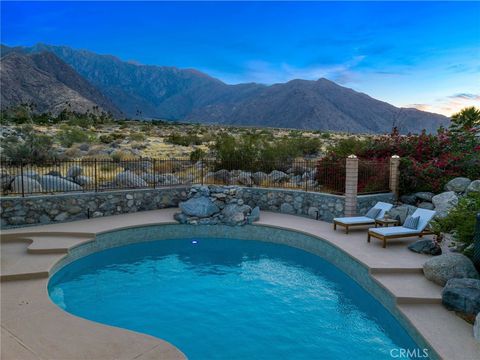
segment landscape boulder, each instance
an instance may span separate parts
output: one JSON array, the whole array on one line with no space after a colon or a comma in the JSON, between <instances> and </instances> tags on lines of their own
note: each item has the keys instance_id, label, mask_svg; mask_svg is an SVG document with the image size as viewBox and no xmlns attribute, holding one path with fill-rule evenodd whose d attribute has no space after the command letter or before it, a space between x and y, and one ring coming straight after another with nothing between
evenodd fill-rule
<instances>
[{"instance_id":1,"label":"landscape boulder","mask_svg":"<svg viewBox=\"0 0 480 360\"><path fill-rule=\"evenodd\" d=\"M456 278L471 278L478 279L479 275L472 262L469 258L464 255L457 253L449 253L434 257L426 261L423 266L423 271L426 278L442 286L446 284L448 280Z\"/></svg>"},{"instance_id":2,"label":"landscape boulder","mask_svg":"<svg viewBox=\"0 0 480 360\"><path fill-rule=\"evenodd\" d=\"M89 185L94 183L92 182L94 182L92 178L87 176L81 175L80 176L76 176L74 179L75 183L83 187Z\"/></svg>"},{"instance_id":3,"label":"landscape boulder","mask_svg":"<svg viewBox=\"0 0 480 360\"><path fill-rule=\"evenodd\" d=\"M216 171L214 174L214 180L220 182L226 183L227 184L230 182L231 176L229 171L225 169L223 169Z\"/></svg>"},{"instance_id":4,"label":"landscape boulder","mask_svg":"<svg viewBox=\"0 0 480 360\"><path fill-rule=\"evenodd\" d=\"M23 176L26 176L32 178L36 180L38 180L39 175L36 171L30 170L26 170L23 172Z\"/></svg>"},{"instance_id":5,"label":"landscape boulder","mask_svg":"<svg viewBox=\"0 0 480 360\"><path fill-rule=\"evenodd\" d=\"M223 218L222 222L228 225L241 225L245 223L248 215L251 211L250 206L244 205L242 201L241 203L231 203L225 206L221 213Z\"/></svg>"},{"instance_id":6,"label":"landscape boulder","mask_svg":"<svg viewBox=\"0 0 480 360\"><path fill-rule=\"evenodd\" d=\"M247 172L241 171L238 176L237 180L239 184L249 186L251 186L253 183L252 177L251 173Z\"/></svg>"},{"instance_id":7,"label":"landscape boulder","mask_svg":"<svg viewBox=\"0 0 480 360\"><path fill-rule=\"evenodd\" d=\"M417 198L420 200L428 202L431 202L433 197L435 194L431 192L419 192L415 193L416 198Z\"/></svg>"},{"instance_id":8,"label":"landscape boulder","mask_svg":"<svg viewBox=\"0 0 480 360\"><path fill-rule=\"evenodd\" d=\"M441 218L447 216L448 212L457 205L459 200L458 197L454 191L447 191L434 196L432 199L432 202L435 207L436 217Z\"/></svg>"},{"instance_id":9,"label":"landscape boulder","mask_svg":"<svg viewBox=\"0 0 480 360\"><path fill-rule=\"evenodd\" d=\"M262 172L255 172L252 176L253 180L256 185L261 185L268 177L268 175L266 173Z\"/></svg>"},{"instance_id":10,"label":"landscape boulder","mask_svg":"<svg viewBox=\"0 0 480 360\"><path fill-rule=\"evenodd\" d=\"M421 239L409 245L408 248L409 249L414 252L419 253L431 255L439 255L443 252L442 251L440 247L435 241L428 239Z\"/></svg>"},{"instance_id":11,"label":"landscape boulder","mask_svg":"<svg viewBox=\"0 0 480 360\"><path fill-rule=\"evenodd\" d=\"M61 172L60 172L56 170L53 170L49 171L46 175L56 176L60 177L62 176Z\"/></svg>"},{"instance_id":12,"label":"landscape boulder","mask_svg":"<svg viewBox=\"0 0 480 360\"><path fill-rule=\"evenodd\" d=\"M480 312L479 312L476 317L473 328L473 334L475 339L480 342Z\"/></svg>"},{"instance_id":13,"label":"landscape boulder","mask_svg":"<svg viewBox=\"0 0 480 360\"><path fill-rule=\"evenodd\" d=\"M453 278L448 281L442 292L442 303L447 309L460 312L465 314L474 315L478 314L480 311L480 280L469 278Z\"/></svg>"},{"instance_id":14,"label":"landscape boulder","mask_svg":"<svg viewBox=\"0 0 480 360\"><path fill-rule=\"evenodd\" d=\"M81 191L82 187L78 184L72 181L56 176L47 175L43 175L39 177L38 181L41 185L44 191L51 192L76 191Z\"/></svg>"},{"instance_id":15,"label":"landscape boulder","mask_svg":"<svg viewBox=\"0 0 480 360\"><path fill-rule=\"evenodd\" d=\"M83 174L83 169L81 166L77 165L74 165L70 167L67 172L66 177L69 177L74 178Z\"/></svg>"},{"instance_id":16,"label":"landscape boulder","mask_svg":"<svg viewBox=\"0 0 480 360\"><path fill-rule=\"evenodd\" d=\"M166 174L159 175L157 180L159 184L164 185L176 185L180 184L178 177L171 173L166 173Z\"/></svg>"},{"instance_id":17,"label":"landscape boulder","mask_svg":"<svg viewBox=\"0 0 480 360\"><path fill-rule=\"evenodd\" d=\"M435 208L435 206L430 202L425 201L423 202L422 202L417 205L419 209L420 208L430 210L434 210Z\"/></svg>"},{"instance_id":18,"label":"landscape boulder","mask_svg":"<svg viewBox=\"0 0 480 360\"><path fill-rule=\"evenodd\" d=\"M467 188L470 185L471 181L470 179L463 177L458 177L449 181L445 186L445 190L448 191L453 191L459 193L464 193Z\"/></svg>"},{"instance_id":19,"label":"landscape boulder","mask_svg":"<svg viewBox=\"0 0 480 360\"><path fill-rule=\"evenodd\" d=\"M404 223L407 216L413 214L417 208L413 206L405 204L403 205L397 206L388 211L388 215L393 219L394 219L398 220L402 225Z\"/></svg>"},{"instance_id":20,"label":"landscape boulder","mask_svg":"<svg viewBox=\"0 0 480 360\"><path fill-rule=\"evenodd\" d=\"M480 192L480 180L475 180L471 182L467 188L466 191L467 194L475 192Z\"/></svg>"},{"instance_id":21,"label":"landscape boulder","mask_svg":"<svg viewBox=\"0 0 480 360\"><path fill-rule=\"evenodd\" d=\"M23 176L23 189L24 193L34 193L41 192L43 191L42 186L38 181L32 178L27 176ZM22 177L20 176L16 176L13 180L11 184L11 188L13 192L18 193L22 193Z\"/></svg>"},{"instance_id":22,"label":"landscape boulder","mask_svg":"<svg viewBox=\"0 0 480 360\"><path fill-rule=\"evenodd\" d=\"M260 208L257 206L253 208L250 214L247 219L247 223L250 224L259 220L260 218Z\"/></svg>"},{"instance_id":23,"label":"landscape boulder","mask_svg":"<svg viewBox=\"0 0 480 360\"><path fill-rule=\"evenodd\" d=\"M195 197L188 200L184 202L181 202L179 206L183 213L187 216L192 216L196 217L203 218L209 217L216 213L220 211L219 207L214 203L207 197L202 196L200 197Z\"/></svg>"},{"instance_id":24,"label":"landscape boulder","mask_svg":"<svg viewBox=\"0 0 480 360\"><path fill-rule=\"evenodd\" d=\"M116 175L115 180L115 184L120 187L133 188L143 188L148 187L148 183L139 176L134 173L130 171L125 171Z\"/></svg>"},{"instance_id":25,"label":"landscape boulder","mask_svg":"<svg viewBox=\"0 0 480 360\"><path fill-rule=\"evenodd\" d=\"M415 194L410 194L408 195L404 195L400 196L400 201L405 204L412 205L416 205L417 198Z\"/></svg>"},{"instance_id":26,"label":"landscape boulder","mask_svg":"<svg viewBox=\"0 0 480 360\"><path fill-rule=\"evenodd\" d=\"M269 180L274 183L279 183L288 179L288 175L285 173L281 171L277 170L273 170L268 176Z\"/></svg>"}]
</instances>

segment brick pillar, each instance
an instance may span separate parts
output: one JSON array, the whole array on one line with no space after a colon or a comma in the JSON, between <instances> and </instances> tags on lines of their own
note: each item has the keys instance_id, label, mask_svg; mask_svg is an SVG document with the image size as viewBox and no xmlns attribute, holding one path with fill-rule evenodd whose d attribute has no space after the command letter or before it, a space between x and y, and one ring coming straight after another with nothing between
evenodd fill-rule
<instances>
[{"instance_id":1,"label":"brick pillar","mask_svg":"<svg viewBox=\"0 0 480 360\"><path fill-rule=\"evenodd\" d=\"M344 216L355 216L357 212L357 199L358 177L358 158L354 155L350 155L346 160L346 169L345 192L345 203Z\"/></svg>"},{"instance_id":2,"label":"brick pillar","mask_svg":"<svg viewBox=\"0 0 480 360\"><path fill-rule=\"evenodd\" d=\"M390 170L389 185L390 191L394 193L395 194L395 198L397 199L399 194L399 173L400 157L397 155L393 155L390 160Z\"/></svg>"}]
</instances>

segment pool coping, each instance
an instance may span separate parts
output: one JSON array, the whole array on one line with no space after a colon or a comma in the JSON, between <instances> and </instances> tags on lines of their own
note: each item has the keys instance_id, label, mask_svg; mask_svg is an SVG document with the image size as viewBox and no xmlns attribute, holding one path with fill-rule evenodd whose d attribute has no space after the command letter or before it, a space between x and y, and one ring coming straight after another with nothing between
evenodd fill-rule
<instances>
[{"instance_id":1,"label":"pool coping","mask_svg":"<svg viewBox=\"0 0 480 360\"><path fill-rule=\"evenodd\" d=\"M2 245L31 239L28 249L35 243L37 252L43 249L41 243L45 243L45 253L30 253L25 256L41 256L50 250L59 248L52 245L58 243L63 238L79 236L79 240L60 248L66 251L53 254L46 276L34 278L27 275L21 278L4 278L2 282L2 343L8 345L6 351L2 345L2 354L15 354L16 359L45 358L58 358L62 351L72 359L85 358L86 353L99 359L146 359L153 358L179 359L185 357L180 351L162 340L127 330L112 327L76 317L63 311L50 301L46 288L49 277L76 251L89 243L94 244L102 235L137 228L178 224L171 219L175 209L165 209L75 222L7 230L2 233ZM381 249L380 242L365 246L366 232L360 229L348 235L340 231L334 232L330 224L292 215L262 212L261 220L253 228L260 226L285 231L291 231L318 239L359 264L366 270L369 284L359 283L371 293L373 285L377 292L372 294L404 325L417 342L427 344L433 351L433 357L448 359L477 359L480 352L480 347L473 337L470 326L438 303L438 294L441 289L433 287L428 297L415 297L415 286L411 286L411 296L399 297L388 282L388 276L413 279L413 285L422 283L421 265L429 257L404 250L404 245L389 244L388 249ZM81 341L72 341L64 343L78 349L73 352L58 344L55 327L44 328L47 346L40 346L35 339L32 328L12 319L16 313L31 322L35 317L37 324L60 322L64 328L67 323L72 330L64 330L64 336L69 333L74 337L76 331L86 335ZM30 311L24 306L20 310L18 304L25 299L38 299L38 310L43 311ZM94 345L87 351L83 348L89 333L96 334L89 339ZM336 266L351 276L348 270L333 261ZM4 312L11 309L13 313L5 319ZM379 274L385 277L380 281L375 277ZM368 250L361 254L359 248ZM135 347L131 343L144 344ZM325 258L320 252L315 254ZM50 315L44 319L46 311ZM97 348L96 343L104 345ZM241 228L230 228L237 231ZM391 263L396 259L398 264Z\"/></svg>"}]
</instances>

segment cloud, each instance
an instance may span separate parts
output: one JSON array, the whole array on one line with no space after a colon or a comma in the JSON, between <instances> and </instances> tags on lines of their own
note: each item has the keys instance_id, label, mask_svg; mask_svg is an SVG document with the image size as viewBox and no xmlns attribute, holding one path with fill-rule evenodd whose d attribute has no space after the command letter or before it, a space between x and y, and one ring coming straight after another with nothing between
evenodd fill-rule
<instances>
[{"instance_id":1,"label":"cloud","mask_svg":"<svg viewBox=\"0 0 480 360\"><path fill-rule=\"evenodd\" d=\"M466 107L474 106L478 106L480 101L480 95L476 94L464 93L459 93L439 98L435 99L432 103L428 104L410 104L405 106L415 108L419 110L432 112L450 116L457 112Z\"/></svg>"}]
</instances>

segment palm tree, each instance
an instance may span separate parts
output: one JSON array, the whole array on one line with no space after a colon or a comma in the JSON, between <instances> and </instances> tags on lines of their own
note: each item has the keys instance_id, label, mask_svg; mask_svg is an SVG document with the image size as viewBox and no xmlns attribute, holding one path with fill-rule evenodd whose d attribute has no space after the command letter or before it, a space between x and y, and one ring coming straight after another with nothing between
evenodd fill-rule
<instances>
[{"instance_id":1,"label":"palm tree","mask_svg":"<svg viewBox=\"0 0 480 360\"><path fill-rule=\"evenodd\" d=\"M452 120L451 129L454 131L467 131L476 128L480 128L480 110L473 106L469 107L463 109L459 112L451 116L451 122Z\"/></svg>"}]
</instances>

